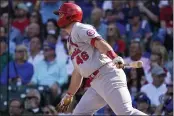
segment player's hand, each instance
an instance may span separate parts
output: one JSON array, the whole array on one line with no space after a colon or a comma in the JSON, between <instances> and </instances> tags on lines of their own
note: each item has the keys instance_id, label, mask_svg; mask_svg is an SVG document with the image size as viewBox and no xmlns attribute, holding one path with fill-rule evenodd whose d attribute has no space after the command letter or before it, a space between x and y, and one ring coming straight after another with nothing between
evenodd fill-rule
<instances>
[{"instance_id":1,"label":"player's hand","mask_svg":"<svg viewBox=\"0 0 174 116\"><path fill-rule=\"evenodd\" d=\"M63 112L62 113L67 111L69 107L73 100L73 95L71 95L67 93L62 99L60 103L56 106L56 110L59 112Z\"/></svg>"},{"instance_id":2,"label":"player's hand","mask_svg":"<svg viewBox=\"0 0 174 116\"><path fill-rule=\"evenodd\" d=\"M124 68L124 61L122 57L118 56L117 57L113 59L113 61L116 65L117 68Z\"/></svg>"}]
</instances>

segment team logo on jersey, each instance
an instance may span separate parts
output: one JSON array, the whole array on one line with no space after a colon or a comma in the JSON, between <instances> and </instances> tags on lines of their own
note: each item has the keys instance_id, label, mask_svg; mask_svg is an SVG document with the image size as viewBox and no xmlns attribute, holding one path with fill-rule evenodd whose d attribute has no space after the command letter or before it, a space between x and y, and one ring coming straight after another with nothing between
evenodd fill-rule
<instances>
[{"instance_id":1,"label":"team logo on jersey","mask_svg":"<svg viewBox=\"0 0 174 116\"><path fill-rule=\"evenodd\" d=\"M89 36L93 36L95 33L95 31L90 29L90 30L87 31L87 35Z\"/></svg>"}]
</instances>

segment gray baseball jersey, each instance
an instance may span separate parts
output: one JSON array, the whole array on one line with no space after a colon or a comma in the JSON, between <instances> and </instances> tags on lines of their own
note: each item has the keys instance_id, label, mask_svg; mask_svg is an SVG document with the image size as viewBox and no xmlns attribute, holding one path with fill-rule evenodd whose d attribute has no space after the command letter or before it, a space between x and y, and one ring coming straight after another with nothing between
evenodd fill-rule
<instances>
[{"instance_id":1,"label":"gray baseball jersey","mask_svg":"<svg viewBox=\"0 0 174 116\"><path fill-rule=\"evenodd\" d=\"M68 40L68 46L74 66L80 73L83 77L87 77L92 74L92 73L98 69L99 69L99 73L95 76L94 80L91 82L91 86L84 95L79 102L73 112L73 115L91 115L97 110L104 106L106 104L107 104L111 107L115 114L122 115L145 115L145 114L137 110L132 107L131 97L127 87L126 80L126 76L123 70L121 69L116 68L116 67L106 55L102 54L95 48L91 45L93 42L93 38L100 36L93 27L93 26L85 24L79 23L75 23L72 30L70 37ZM110 62L112 63L107 63Z\"/></svg>"},{"instance_id":2,"label":"gray baseball jersey","mask_svg":"<svg viewBox=\"0 0 174 116\"><path fill-rule=\"evenodd\" d=\"M75 23L72 29L72 31L68 40L67 47L68 45L69 52L75 68L76 68L83 77L87 77L95 71L105 64L112 61L111 60L111 59L106 56L105 54L101 54L96 48L91 45L91 41L93 38L101 36L101 35L98 34L93 26L87 24L77 23L79 22Z\"/></svg>"}]
</instances>

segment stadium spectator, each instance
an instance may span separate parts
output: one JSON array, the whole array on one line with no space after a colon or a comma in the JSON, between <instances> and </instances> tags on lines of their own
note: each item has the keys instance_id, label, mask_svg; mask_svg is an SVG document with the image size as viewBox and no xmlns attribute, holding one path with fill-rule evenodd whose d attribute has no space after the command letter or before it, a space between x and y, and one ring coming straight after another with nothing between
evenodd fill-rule
<instances>
[{"instance_id":1,"label":"stadium spectator","mask_svg":"<svg viewBox=\"0 0 174 116\"><path fill-rule=\"evenodd\" d=\"M158 45L154 45L156 46L153 46L151 50L152 50L151 56L150 59L150 67L153 68L154 64L158 64L159 66L163 67L166 73L165 82L166 83L168 84L171 83L171 75L169 71L164 67L165 64L168 59L168 55L166 50L164 46ZM152 79L153 80L151 75L151 71L150 69L147 73L146 71L146 80L149 82L147 83L152 83Z\"/></svg>"},{"instance_id":2,"label":"stadium spectator","mask_svg":"<svg viewBox=\"0 0 174 116\"><path fill-rule=\"evenodd\" d=\"M161 95L160 99L160 103L161 103L156 109L155 113L153 114L158 115L159 115L163 114L167 116L167 115L170 116L168 115L173 115L173 84L169 84L171 85L167 85L167 89L168 87L166 94L165 95Z\"/></svg>"},{"instance_id":3,"label":"stadium spectator","mask_svg":"<svg viewBox=\"0 0 174 116\"><path fill-rule=\"evenodd\" d=\"M145 45L149 40L149 39L152 35L150 27L147 21L141 21L140 12L138 8L136 7L132 8L129 12L130 24L129 22L126 26L126 39L128 42L128 44L131 40L132 39L138 38L144 41Z\"/></svg>"},{"instance_id":4,"label":"stadium spectator","mask_svg":"<svg viewBox=\"0 0 174 116\"><path fill-rule=\"evenodd\" d=\"M128 14L129 8L125 7L126 5L126 1L112 1L108 0L110 1L104 1L103 4L103 10L105 11L104 14L104 22L107 24L111 23L115 23L120 32L121 36L123 36L125 39L126 30L125 25L127 24L128 20Z\"/></svg>"},{"instance_id":5,"label":"stadium spectator","mask_svg":"<svg viewBox=\"0 0 174 116\"><path fill-rule=\"evenodd\" d=\"M108 23L107 34L107 41L112 47L114 51L118 54L122 56L124 56L124 54L126 47L125 43L121 36L119 31L115 24L116 23L110 23L109 25Z\"/></svg>"},{"instance_id":6,"label":"stadium spectator","mask_svg":"<svg viewBox=\"0 0 174 116\"><path fill-rule=\"evenodd\" d=\"M156 36L152 38L152 40L150 44L151 44L151 50L153 50L153 47L156 46L161 46L159 45L163 46L164 42L164 38L162 38L157 35Z\"/></svg>"},{"instance_id":7,"label":"stadium spectator","mask_svg":"<svg viewBox=\"0 0 174 116\"><path fill-rule=\"evenodd\" d=\"M59 33L59 28L57 27L57 23L55 19L48 19L48 20L45 25L46 25L46 29L45 36L47 36L49 34L55 34L57 37Z\"/></svg>"},{"instance_id":8,"label":"stadium spectator","mask_svg":"<svg viewBox=\"0 0 174 116\"><path fill-rule=\"evenodd\" d=\"M30 17L30 23L37 23L41 26L42 25L42 21L41 14L36 10L35 10L31 12Z\"/></svg>"},{"instance_id":9,"label":"stadium spectator","mask_svg":"<svg viewBox=\"0 0 174 116\"><path fill-rule=\"evenodd\" d=\"M155 35L160 32L161 35L163 32L161 34L161 30L159 30L160 26L160 9L159 4L160 0L151 0L153 1L147 0L149 1L145 1L141 2L141 0L138 4L138 6L141 12L142 12L142 16L143 20L145 20L149 22L151 29L153 33L153 35Z\"/></svg>"},{"instance_id":10,"label":"stadium spectator","mask_svg":"<svg viewBox=\"0 0 174 116\"><path fill-rule=\"evenodd\" d=\"M132 8L136 7L137 3L137 2L133 0L125 1L115 1L107 0L109 1L105 1L104 0L103 5L102 7L105 12L105 16L108 12L110 15L108 15L106 23L107 21L110 22L114 22L112 21L116 22L114 21L120 22L117 24L121 24L125 25L125 23L128 23L128 18L129 12ZM121 35L122 33L120 29Z\"/></svg>"},{"instance_id":11,"label":"stadium spectator","mask_svg":"<svg viewBox=\"0 0 174 116\"><path fill-rule=\"evenodd\" d=\"M0 5L0 14L2 14L7 11L9 10L9 2L7 1L2 1ZM11 6L10 8L10 12L12 10Z\"/></svg>"},{"instance_id":12,"label":"stadium spectator","mask_svg":"<svg viewBox=\"0 0 174 116\"><path fill-rule=\"evenodd\" d=\"M112 1L108 0L110 1L104 1L103 4L103 8L105 12L105 13L110 10L112 13L113 14L107 17L108 20L106 21L113 22L118 22L120 24L125 25L125 24L127 21L127 16L126 18L127 13L124 11L126 11L125 7L124 9L125 1Z\"/></svg>"},{"instance_id":13,"label":"stadium spectator","mask_svg":"<svg viewBox=\"0 0 174 116\"><path fill-rule=\"evenodd\" d=\"M103 22L106 24L113 22L109 20L111 19L109 18L113 15L113 11L109 9L105 11L103 15L104 15L103 18Z\"/></svg>"},{"instance_id":14,"label":"stadium spectator","mask_svg":"<svg viewBox=\"0 0 174 116\"><path fill-rule=\"evenodd\" d=\"M44 59L43 51L41 49L42 45L41 44L41 40L37 37L32 37L30 41L30 44L29 49L30 47L28 62L31 62L29 63L33 64L34 68L35 67L37 63Z\"/></svg>"},{"instance_id":15,"label":"stadium spectator","mask_svg":"<svg viewBox=\"0 0 174 116\"><path fill-rule=\"evenodd\" d=\"M31 81L31 84L44 85L49 86L51 89L53 96L55 97L59 94L60 90L60 88L63 84L67 83L68 79L67 71L66 68L66 64L63 62L62 62L60 57L56 57L55 48L55 44L51 43L49 43L45 41L43 47L44 55L44 59L38 63L35 67L35 71Z\"/></svg>"},{"instance_id":16,"label":"stadium spectator","mask_svg":"<svg viewBox=\"0 0 174 116\"><path fill-rule=\"evenodd\" d=\"M8 15L10 14L6 13L8 12L4 12L1 17L2 25L4 27L5 31L4 37L5 36L9 38L9 45L10 43L9 49L10 53L14 54L15 48L16 46L14 40L15 38L21 35L21 34L20 30L19 30L12 25L11 26L12 21L12 17ZM9 36L8 34L9 32Z\"/></svg>"},{"instance_id":17,"label":"stadium spectator","mask_svg":"<svg viewBox=\"0 0 174 116\"><path fill-rule=\"evenodd\" d=\"M128 86L132 99L134 99L134 98L139 91L140 93L140 88L147 83L146 82L144 75L144 71L143 68L139 68L137 69L131 69L128 71L124 70L128 73L126 73L127 77L127 82Z\"/></svg>"},{"instance_id":18,"label":"stadium spectator","mask_svg":"<svg viewBox=\"0 0 174 116\"><path fill-rule=\"evenodd\" d=\"M89 0L85 1L79 0L75 0L75 3L80 6L81 6L83 13L83 21L85 21L86 22L90 16L93 9L97 7L96 6L100 7L100 5L99 4L103 2L98 2L95 0L91 0L93 1Z\"/></svg>"},{"instance_id":19,"label":"stadium spectator","mask_svg":"<svg viewBox=\"0 0 174 116\"><path fill-rule=\"evenodd\" d=\"M151 104L156 105L154 106L158 106L160 105L160 101L159 100L160 96L166 93L167 92L167 88L165 83L164 82L166 74L163 68L158 65L156 65L156 67L155 65L151 71L153 79L153 82L143 86L142 85L141 92L147 93L146 94L149 98L151 100Z\"/></svg>"},{"instance_id":20,"label":"stadium spectator","mask_svg":"<svg viewBox=\"0 0 174 116\"><path fill-rule=\"evenodd\" d=\"M23 44L25 44L29 49L29 43L31 39L31 38L36 36L41 37L40 35L41 33L40 32L40 28L39 24L35 23L32 23L27 27L26 32L26 38L25 36L23 40ZM43 39L41 38L40 38L41 40Z\"/></svg>"},{"instance_id":21,"label":"stadium spectator","mask_svg":"<svg viewBox=\"0 0 174 116\"><path fill-rule=\"evenodd\" d=\"M167 71L168 69L168 73L169 71L171 75L171 79L170 79L172 83L173 81L173 75L172 77L173 73L173 60L169 60L165 65L166 66L164 66ZM172 53L171 53L172 55L174 54Z\"/></svg>"},{"instance_id":22,"label":"stadium spectator","mask_svg":"<svg viewBox=\"0 0 174 116\"><path fill-rule=\"evenodd\" d=\"M0 37L7 36L7 32L5 28L1 26L0 29Z\"/></svg>"},{"instance_id":23,"label":"stadium spectator","mask_svg":"<svg viewBox=\"0 0 174 116\"><path fill-rule=\"evenodd\" d=\"M28 62L27 63L28 58L28 54L27 49L24 45L18 45L15 50L15 57L13 62L12 60L9 64L8 63L5 67L2 73L1 78L1 84L7 84L7 80L8 81L11 83L19 84L19 85L23 84L24 85L28 84L31 80L31 78L33 74L33 65Z\"/></svg>"},{"instance_id":24,"label":"stadium spectator","mask_svg":"<svg viewBox=\"0 0 174 116\"><path fill-rule=\"evenodd\" d=\"M47 116L50 115L54 116L58 115L58 113L55 108L54 106L50 105L46 105L42 110L43 112L43 116Z\"/></svg>"},{"instance_id":25,"label":"stadium spectator","mask_svg":"<svg viewBox=\"0 0 174 116\"><path fill-rule=\"evenodd\" d=\"M58 36L57 38L56 34L51 34L51 31L50 34L49 33L46 37L46 41L48 41L50 43L56 44L57 42Z\"/></svg>"},{"instance_id":26,"label":"stadium spectator","mask_svg":"<svg viewBox=\"0 0 174 116\"><path fill-rule=\"evenodd\" d=\"M16 17L13 22L12 25L16 28L20 30L22 34L24 33L25 29L29 24L29 20L27 16L28 11L28 7L23 3L19 3L16 8L15 11L15 17Z\"/></svg>"},{"instance_id":27,"label":"stadium spectator","mask_svg":"<svg viewBox=\"0 0 174 116\"><path fill-rule=\"evenodd\" d=\"M59 57L61 56L62 63L63 62L66 64L67 70L68 75L71 76L73 69L72 61L71 60L69 56L68 57L68 52L66 44L67 38L68 40L69 35L67 35L67 33L63 30L60 31L60 36L57 37L55 33L54 32L54 31L48 33L51 33L47 35L46 39L48 42L56 44L56 56Z\"/></svg>"},{"instance_id":28,"label":"stadium spectator","mask_svg":"<svg viewBox=\"0 0 174 116\"><path fill-rule=\"evenodd\" d=\"M139 61L140 59L143 63L143 68L146 73L150 68L149 66L150 62L148 58L144 57L143 56L143 45L141 45L140 40L134 40L132 41L131 42L129 48L129 57L127 57L124 59L125 63L130 63L134 61Z\"/></svg>"},{"instance_id":29,"label":"stadium spectator","mask_svg":"<svg viewBox=\"0 0 174 116\"><path fill-rule=\"evenodd\" d=\"M138 94L135 99L136 103L136 108L141 111L149 115L153 114L152 113L151 108L151 102L149 98L148 98L146 94L142 93L138 93Z\"/></svg>"},{"instance_id":30,"label":"stadium spectator","mask_svg":"<svg viewBox=\"0 0 174 116\"><path fill-rule=\"evenodd\" d=\"M41 96L38 90L36 89L29 89L29 90L26 95L24 103L25 108L24 115L42 115L43 114L40 104L41 100Z\"/></svg>"},{"instance_id":31,"label":"stadium spectator","mask_svg":"<svg viewBox=\"0 0 174 116\"><path fill-rule=\"evenodd\" d=\"M172 116L173 114L173 100L170 100L165 103L167 104L164 104L164 113L166 116L169 115L167 116Z\"/></svg>"},{"instance_id":32,"label":"stadium spectator","mask_svg":"<svg viewBox=\"0 0 174 116\"><path fill-rule=\"evenodd\" d=\"M24 44L28 49L29 51L29 44L30 40L32 37L36 37L36 36L40 37L41 32L40 34L40 28L39 24L35 23L32 23L28 25L28 28L27 26L25 31L27 32L23 35L18 37L16 37L15 41L16 45L20 44Z\"/></svg>"},{"instance_id":33,"label":"stadium spectator","mask_svg":"<svg viewBox=\"0 0 174 116\"><path fill-rule=\"evenodd\" d=\"M91 25L93 25L98 32L102 37L102 38L106 40L107 30L107 25L105 24L101 21L103 16L103 15L102 11L103 13L102 9L98 8L94 8L91 13L91 20L90 18L91 23L90 21Z\"/></svg>"},{"instance_id":34,"label":"stadium spectator","mask_svg":"<svg viewBox=\"0 0 174 116\"><path fill-rule=\"evenodd\" d=\"M63 61L64 59L65 64L66 62L67 72L70 77L72 73L74 68L68 52L67 45L68 44L66 44L69 37L69 35L66 31L62 29L61 31L60 29L60 36L59 34L56 46L56 54L59 58L60 55Z\"/></svg>"},{"instance_id":35,"label":"stadium spectator","mask_svg":"<svg viewBox=\"0 0 174 116\"><path fill-rule=\"evenodd\" d=\"M160 7L160 22L161 28L158 30L161 30L165 32L166 34L164 44L168 51L170 50L173 51L173 41L172 43L173 39L173 4L169 2L173 2L170 0L171 1L167 0L163 1L161 0L159 5Z\"/></svg>"},{"instance_id":36,"label":"stadium spectator","mask_svg":"<svg viewBox=\"0 0 174 116\"><path fill-rule=\"evenodd\" d=\"M12 25L11 26L12 18L13 17L9 16L10 15L6 12L4 12L1 16L1 18L2 26L6 29L4 30L8 30L6 31L10 34L9 39L10 37L10 41L13 41L14 38L20 35L21 35L20 30L19 30ZM10 23L10 28L9 26Z\"/></svg>"},{"instance_id":37,"label":"stadium spectator","mask_svg":"<svg viewBox=\"0 0 174 116\"><path fill-rule=\"evenodd\" d=\"M173 83L171 84L167 84L167 91L166 96L169 98L173 98Z\"/></svg>"},{"instance_id":38,"label":"stadium spectator","mask_svg":"<svg viewBox=\"0 0 174 116\"><path fill-rule=\"evenodd\" d=\"M129 8L131 8L131 9L137 6L137 1L133 0L129 0L128 3Z\"/></svg>"},{"instance_id":39,"label":"stadium spectator","mask_svg":"<svg viewBox=\"0 0 174 116\"><path fill-rule=\"evenodd\" d=\"M150 1L150 0L148 1L138 1L137 5L139 9L143 15L142 17L143 19L148 21L151 26L152 32L156 32L160 25L159 26L159 21L160 9L158 5L159 3L159 1L155 0Z\"/></svg>"},{"instance_id":40,"label":"stadium spectator","mask_svg":"<svg viewBox=\"0 0 174 116\"><path fill-rule=\"evenodd\" d=\"M5 37L0 37L0 76L1 74L1 73L7 64L11 61L13 60L11 59L13 59L11 54L8 53L7 48L7 43L6 42L7 38Z\"/></svg>"},{"instance_id":41,"label":"stadium spectator","mask_svg":"<svg viewBox=\"0 0 174 116\"><path fill-rule=\"evenodd\" d=\"M49 20L48 19L52 18L55 19L59 18L57 16L53 14L53 11L58 8L59 8L62 3L62 1L56 0L42 0L44 1L40 1L40 5L39 5L40 7L40 11L42 18L44 24L47 24L45 23Z\"/></svg>"},{"instance_id":42,"label":"stadium spectator","mask_svg":"<svg viewBox=\"0 0 174 116\"><path fill-rule=\"evenodd\" d=\"M120 23L121 24L125 24L125 17L123 9L123 1L112 1L112 5L113 15L111 18L113 18L113 20Z\"/></svg>"},{"instance_id":43,"label":"stadium spectator","mask_svg":"<svg viewBox=\"0 0 174 116\"><path fill-rule=\"evenodd\" d=\"M158 61L159 65L163 66L168 60L168 53L166 49L163 45L159 44L158 46L157 44L151 48L151 52L153 53L157 53L157 54L161 55L161 58L159 62Z\"/></svg>"},{"instance_id":44,"label":"stadium spectator","mask_svg":"<svg viewBox=\"0 0 174 116\"><path fill-rule=\"evenodd\" d=\"M163 1L160 1L159 5L160 7L160 19L161 27L164 28L173 28L173 21L172 18L173 20L172 16L173 18L172 4L169 4L169 1L167 0Z\"/></svg>"},{"instance_id":45,"label":"stadium spectator","mask_svg":"<svg viewBox=\"0 0 174 116\"><path fill-rule=\"evenodd\" d=\"M60 29L60 36L59 34L56 46L56 54L59 54L59 52L65 52L63 53L67 55L68 53L68 52L66 44L69 37L69 35L66 31L62 29L61 31Z\"/></svg>"},{"instance_id":46,"label":"stadium spectator","mask_svg":"<svg viewBox=\"0 0 174 116\"><path fill-rule=\"evenodd\" d=\"M24 106L21 100L19 99L12 99L9 104L9 116L22 116L23 115L24 107Z\"/></svg>"}]
</instances>

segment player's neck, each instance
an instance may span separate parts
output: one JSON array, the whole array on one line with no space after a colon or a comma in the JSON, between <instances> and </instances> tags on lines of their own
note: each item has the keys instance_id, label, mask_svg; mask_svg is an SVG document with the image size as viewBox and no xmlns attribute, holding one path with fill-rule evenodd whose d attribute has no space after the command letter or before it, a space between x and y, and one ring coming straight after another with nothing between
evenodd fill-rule
<instances>
[{"instance_id":1,"label":"player's neck","mask_svg":"<svg viewBox=\"0 0 174 116\"><path fill-rule=\"evenodd\" d=\"M73 27L76 22L74 22L72 23L65 28L65 31L70 35Z\"/></svg>"}]
</instances>

